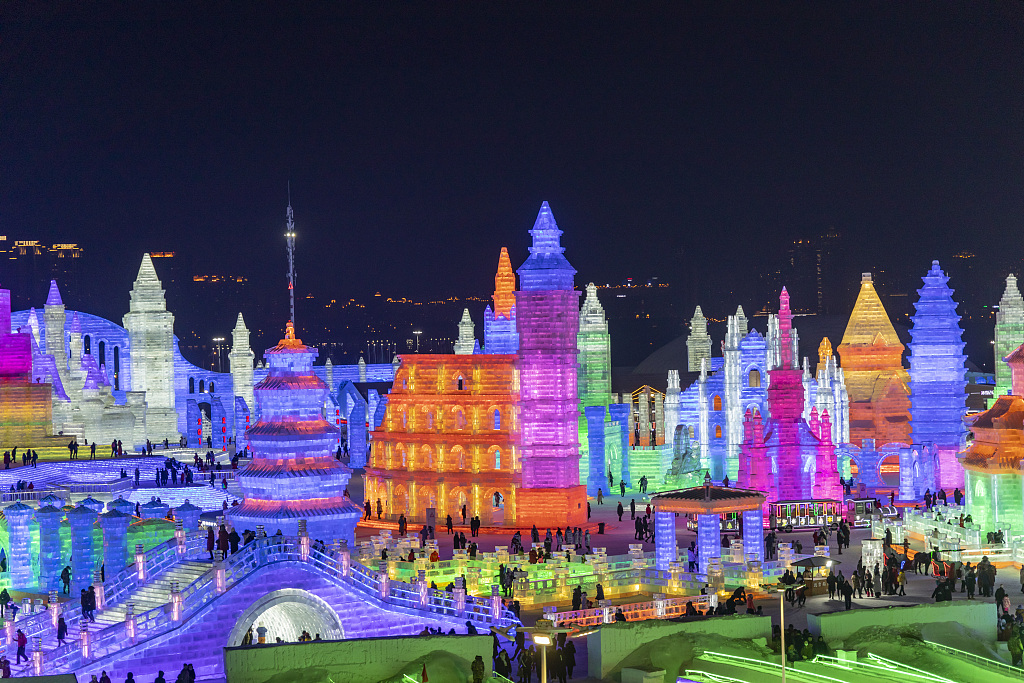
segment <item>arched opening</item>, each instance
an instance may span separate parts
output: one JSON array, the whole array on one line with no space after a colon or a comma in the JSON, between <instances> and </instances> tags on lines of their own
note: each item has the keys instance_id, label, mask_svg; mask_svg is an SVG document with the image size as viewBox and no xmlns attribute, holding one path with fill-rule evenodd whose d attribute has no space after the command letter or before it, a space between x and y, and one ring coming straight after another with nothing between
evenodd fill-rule
<instances>
[{"instance_id":1,"label":"arched opening","mask_svg":"<svg viewBox=\"0 0 1024 683\"><path fill-rule=\"evenodd\" d=\"M720 395L715 395L713 398L713 411L722 411L722 401Z\"/></svg>"},{"instance_id":2,"label":"arched opening","mask_svg":"<svg viewBox=\"0 0 1024 683\"><path fill-rule=\"evenodd\" d=\"M900 466L898 453L892 453L880 461L879 466L879 476L882 482L887 486L899 487L900 483Z\"/></svg>"},{"instance_id":3,"label":"arched opening","mask_svg":"<svg viewBox=\"0 0 1024 683\"><path fill-rule=\"evenodd\" d=\"M213 394L215 390L213 381L211 381L209 385L209 393Z\"/></svg>"},{"instance_id":4,"label":"arched opening","mask_svg":"<svg viewBox=\"0 0 1024 683\"><path fill-rule=\"evenodd\" d=\"M402 514L409 514L408 505L408 494L405 485L399 485L394 488L392 500L390 502L391 513L396 517Z\"/></svg>"},{"instance_id":5,"label":"arched opening","mask_svg":"<svg viewBox=\"0 0 1024 683\"><path fill-rule=\"evenodd\" d=\"M715 428L715 438L721 438L722 436L722 429L720 425L716 425Z\"/></svg>"},{"instance_id":6,"label":"arched opening","mask_svg":"<svg viewBox=\"0 0 1024 683\"><path fill-rule=\"evenodd\" d=\"M434 468L433 457L433 449L428 445L423 445L420 451L420 461L419 466L424 469L430 470Z\"/></svg>"},{"instance_id":7,"label":"arched opening","mask_svg":"<svg viewBox=\"0 0 1024 683\"><path fill-rule=\"evenodd\" d=\"M284 642L296 643L304 630L315 638L318 634L322 640L339 640L345 638L343 627L337 614L323 599L307 591L288 588L268 593L255 601L240 617L229 634L227 645L231 647L240 646L247 631L253 628L253 644L258 644L257 628L261 626L267 628L266 643L275 643L279 637Z\"/></svg>"},{"instance_id":8,"label":"arched opening","mask_svg":"<svg viewBox=\"0 0 1024 683\"><path fill-rule=\"evenodd\" d=\"M496 448L494 450L494 470L501 470L501 453L500 449Z\"/></svg>"},{"instance_id":9,"label":"arched opening","mask_svg":"<svg viewBox=\"0 0 1024 683\"><path fill-rule=\"evenodd\" d=\"M501 430L501 414L499 409L494 409L494 430Z\"/></svg>"},{"instance_id":10,"label":"arched opening","mask_svg":"<svg viewBox=\"0 0 1024 683\"><path fill-rule=\"evenodd\" d=\"M201 379L200 378L199 385L199 393L205 393L205 380Z\"/></svg>"},{"instance_id":11,"label":"arched opening","mask_svg":"<svg viewBox=\"0 0 1024 683\"><path fill-rule=\"evenodd\" d=\"M453 423L456 430L465 430L468 424L463 410L461 407L456 407L453 411Z\"/></svg>"},{"instance_id":12,"label":"arched opening","mask_svg":"<svg viewBox=\"0 0 1024 683\"><path fill-rule=\"evenodd\" d=\"M188 394L195 394L195 381L194 377L188 377Z\"/></svg>"},{"instance_id":13,"label":"arched opening","mask_svg":"<svg viewBox=\"0 0 1024 683\"><path fill-rule=\"evenodd\" d=\"M457 390L461 391L464 390L465 386L464 378L460 375L457 378Z\"/></svg>"},{"instance_id":14,"label":"arched opening","mask_svg":"<svg viewBox=\"0 0 1024 683\"><path fill-rule=\"evenodd\" d=\"M119 347L115 346L113 351L114 359L114 390L120 390L119 379L120 364L119 351Z\"/></svg>"},{"instance_id":15,"label":"arched opening","mask_svg":"<svg viewBox=\"0 0 1024 683\"><path fill-rule=\"evenodd\" d=\"M87 354L91 354L91 339L89 335L83 335L83 353L89 355Z\"/></svg>"},{"instance_id":16,"label":"arched opening","mask_svg":"<svg viewBox=\"0 0 1024 683\"><path fill-rule=\"evenodd\" d=\"M105 342L101 340L98 344L98 355L99 363L102 367L106 362L105 353Z\"/></svg>"},{"instance_id":17,"label":"arched opening","mask_svg":"<svg viewBox=\"0 0 1024 683\"><path fill-rule=\"evenodd\" d=\"M752 388L761 388L761 376L760 372L756 369L751 369L748 375L748 386Z\"/></svg>"},{"instance_id":18,"label":"arched opening","mask_svg":"<svg viewBox=\"0 0 1024 683\"><path fill-rule=\"evenodd\" d=\"M460 446L454 446L450 451L450 469L455 470L464 470L466 466L466 457L464 449Z\"/></svg>"}]
</instances>

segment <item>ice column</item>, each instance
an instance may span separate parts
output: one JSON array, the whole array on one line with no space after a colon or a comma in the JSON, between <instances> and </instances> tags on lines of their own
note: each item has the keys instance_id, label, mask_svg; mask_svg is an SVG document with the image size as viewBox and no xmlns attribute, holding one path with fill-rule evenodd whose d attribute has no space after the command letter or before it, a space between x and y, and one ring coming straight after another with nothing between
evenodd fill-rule
<instances>
[{"instance_id":1,"label":"ice column","mask_svg":"<svg viewBox=\"0 0 1024 683\"><path fill-rule=\"evenodd\" d=\"M187 498L182 505L174 509L174 517L182 521L182 528L187 534L196 531L199 525L199 519L202 513L202 509L191 504Z\"/></svg>"},{"instance_id":2,"label":"ice column","mask_svg":"<svg viewBox=\"0 0 1024 683\"><path fill-rule=\"evenodd\" d=\"M131 519L130 515L114 510L99 515L99 521L103 534L103 551L104 565L109 576L115 574L128 565L127 558L127 532Z\"/></svg>"},{"instance_id":3,"label":"ice column","mask_svg":"<svg viewBox=\"0 0 1024 683\"><path fill-rule=\"evenodd\" d=\"M98 516L94 510L80 505L67 513L67 517L72 529L72 536L71 541L73 585L72 590L83 588L92 584L95 561L93 543L93 526Z\"/></svg>"},{"instance_id":4,"label":"ice column","mask_svg":"<svg viewBox=\"0 0 1024 683\"><path fill-rule=\"evenodd\" d=\"M605 406L591 406L584 409L588 428L588 448L589 454L588 495L596 496L599 488L608 493L606 464L604 423L605 411Z\"/></svg>"},{"instance_id":5,"label":"ice column","mask_svg":"<svg viewBox=\"0 0 1024 683\"><path fill-rule=\"evenodd\" d=\"M57 587L61 570L61 549L60 526L64 516L64 511L51 505L44 505L35 512L39 527L39 584L40 590L48 590Z\"/></svg>"},{"instance_id":6,"label":"ice column","mask_svg":"<svg viewBox=\"0 0 1024 683\"><path fill-rule=\"evenodd\" d=\"M33 519L34 513L33 508L19 502L5 508L4 512L8 525L10 552L9 558L12 586L19 589L29 588L34 582L30 544L29 526Z\"/></svg>"},{"instance_id":7,"label":"ice column","mask_svg":"<svg viewBox=\"0 0 1024 683\"><path fill-rule=\"evenodd\" d=\"M612 421L617 423L620 428L621 452L621 466L619 474L621 479L625 484L627 488L631 487L629 460L630 448L629 440L630 436L630 429L629 420L630 408L629 404L613 404L608 406L609 413Z\"/></svg>"},{"instance_id":8,"label":"ice column","mask_svg":"<svg viewBox=\"0 0 1024 683\"><path fill-rule=\"evenodd\" d=\"M675 513L656 510L654 514L655 536L655 562L657 570L669 571L669 563L677 560L676 529Z\"/></svg>"}]
</instances>

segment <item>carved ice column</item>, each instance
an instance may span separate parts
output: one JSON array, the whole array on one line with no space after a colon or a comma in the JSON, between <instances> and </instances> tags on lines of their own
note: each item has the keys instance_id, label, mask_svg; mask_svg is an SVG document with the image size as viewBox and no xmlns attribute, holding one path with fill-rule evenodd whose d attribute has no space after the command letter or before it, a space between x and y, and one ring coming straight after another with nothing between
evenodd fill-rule
<instances>
[{"instance_id":1,"label":"carved ice column","mask_svg":"<svg viewBox=\"0 0 1024 683\"><path fill-rule=\"evenodd\" d=\"M12 588L23 589L30 587L34 582L30 549L30 543L29 526L33 519L34 510L29 506L19 502L4 508L4 514L7 520L10 550L10 567Z\"/></svg>"},{"instance_id":2,"label":"carved ice column","mask_svg":"<svg viewBox=\"0 0 1024 683\"><path fill-rule=\"evenodd\" d=\"M64 516L64 511L51 505L46 505L36 510L36 517L39 527L39 584L40 590L47 590L56 588L59 582L59 575L62 569L61 554L60 526Z\"/></svg>"},{"instance_id":3,"label":"carved ice column","mask_svg":"<svg viewBox=\"0 0 1024 683\"><path fill-rule=\"evenodd\" d=\"M128 565L127 558L127 534L131 516L115 509L98 516L103 535L103 558L106 569L112 576Z\"/></svg>"},{"instance_id":4,"label":"carved ice column","mask_svg":"<svg viewBox=\"0 0 1024 683\"><path fill-rule=\"evenodd\" d=\"M91 584L95 565L95 560L93 544L93 526L98 516L94 510L80 505L67 513L67 517L72 529L72 558L73 590L85 587Z\"/></svg>"}]
</instances>

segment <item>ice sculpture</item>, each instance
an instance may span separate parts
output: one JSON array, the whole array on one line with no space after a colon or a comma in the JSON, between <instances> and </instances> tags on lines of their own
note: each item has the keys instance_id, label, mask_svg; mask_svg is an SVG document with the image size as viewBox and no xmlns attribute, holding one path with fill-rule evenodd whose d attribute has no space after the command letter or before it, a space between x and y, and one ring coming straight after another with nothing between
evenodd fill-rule
<instances>
[{"instance_id":1,"label":"ice sculpture","mask_svg":"<svg viewBox=\"0 0 1024 683\"><path fill-rule=\"evenodd\" d=\"M1011 392L1011 372L1004 359L1016 350L1024 341L1024 300L1018 288L1016 277L1011 274L1006 277L1006 287L999 303L999 307L996 313L996 321L994 333L995 375L996 383L990 405L994 403L997 397Z\"/></svg>"},{"instance_id":2,"label":"ice sculpture","mask_svg":"<svg viewBox=\"0 0 1024 683\"><path fill-rule=\"evenodd\" d=\"M468 308L465 308L461 319L458 326L458 338L454 345L454 354L459 355L469 355L474 353L475 339L475 326L470 315Z\"/></svg>"},{"instance_id":3,"label":"ice sculpture","mask_svg":"<svg viewBox=\"0 0 1024 683\"><path fill-rule=\"evenodd\" d=\"M479 354L472 355L412 354L404 356L388 398L380 428L373 434L371 457L365 474L366 498L375 509L377 498L392 519L404 514L408 521L426 522L428 509L434 508L438 525L449 515L461 523L461 510L465 505L468 519L478 515L484 523L513 523L517 511L519 455L514 437L516 420L515 371L516 355Z\"/></svg>"},{"instance_id":4,"label":"ice sculpture","mask_svg":"<svg viewBox=\"0 0 1024 683\"><path fill-rule=\"evenodd\" d=\"M179 441L174 385L173 354L173 315L167 311L164 292L150 256L145 253L131 293L129 311L123 318L123 323L129 335L131 376L134 390L146 392L146 436L155 441ZM49 343L49 325L47 337Z\"/></svg>"},{"instance_id":5,"label":"ice sculpture","mask_svg":"<svg viewBox=\"0 0 1024 683\"><path fill-rule=\"evenodd\" d=\"M966 410L966 374L964 344L952 290L947 285L949 279L940 268L938 261L933 261L930 271L923 277L924 286L918 290L919 299L915 304L916 313L912 319L910 351L910 390L912 439L915 445L933 445L937 451L936 487L949 488L963 485L963 473L955 457L964 446L966 434L963 421Z\"/></svg>"},{"instance_id":6,"label":"ice sculpture","mask_svg":"<svg viewBox=\"0 0 1024 683\"><path fill-rule=\"evenodd\" d=\"M484 320L484 354L512 354L518 351L519 339L516 327L516 313L515 300L516 280L507 249L502 246L499 258L498 269L495 276L495 289L492 297L493 307L489 306L485 309Z\"/></svg>"},{"instance_id":7,"label":"ice sculpture","mask_svg":"<svg viewBox=\"0 0 1024 683\"><path fill-rule=\"evenodd\" d=\"M688 372L699 372L701 368L701 361L711 357L711 339L707 331L707 321L699 305L698 305L690 322L690 332L686 342L688 354Z\"/></svg>"},{"instance_id":8,"label":"ice sculpture","mask_svg":"<svg viewBox=\"0 0 1024 683\"><path fill-rule=\"evenodd\" d=\"M279 529L286 535L298 535L300 518L306 520L309 537L331 541L342 538L354 547L354 529L362 511L343 494L352 472L334 457L337 439L337 428L322 418L321 410L329 388L313 373L312 364L318 354L315 348L305 346L295 337L293 325L288 322L284 339L264 353L271 367L268 375L253 388L260 419L246 432L254 459L237 477L245 499L241 505L230 510L228 514L236 528L255 530L257 525L263 525L269 535Z\"/></svg>"},{"instance_id":9,"label":"ice sculpture","mask_svg":"<svg viewBox=\"0 0 1024 683\"><path fill-rule=\"evenodd\" d=\"M841 343L837 350L840 357L849 398L850 441L860 447L863 439L874 439L875 443L900 442L908 443L910 439L908 375L901 362L904 349L875 290L871 273L863 273L859 294Z\"/></svg>"},{"instance_id":10,"label":"ice sculpture","mask_svg":"<svg viewBox=\"0 0 1024 683\"><path fill-rule=\"evenodd\" d=\"M254 355L250 347L250 335L240 312L232 333L232 348L228 355L234 395L244 401L244 406L239 406L236 399L234 421L236 441L242 448L246 424L246 417L252 418L251 412L254 407L253 389L254 383Z\"/></svg>"},{"instance_id":11,"label":"ice sculpture","mask_svg":"<svg viewBox=\"0 0 1024 683\"><path fill-rule=\"evenodd\" d=\"M579 429L580 451L581 455L580 466L581 483L587 483L591 471L590 462L589 434L590 424L585 411L590 407L604 407L611 403L611 362L610 339L605 312L598 298L595 284L589 283L586 289L586 293L579 316L579 331L577 335L577 345L579 352L578 392L580 400ZM602 445L604 425L603 422L593 424L602 431ZM603 448L599 459L604 460ZM605 469L603 462L599 468Z\"/></svg>"},{"instance_id":12,"label":"ice sculpture","mask_svg":"<svg viewBox=\"0 0 1024 683\"><path fill-rule=\"evenodd\" d=\"M586 488L579 483L578 403L577 382L577 335L579 324L579 293L574 290L573 277L576 272L564 257L559 230L548 204L543 202L531 233L533 240L529 257L519 269L520 291L516 294L519 347L521 454L523 487L519 493L518 518L520 524L559 524L582 525L586 520Z\"/></svg>"},{"instance_id":13,"label":"ice sculpture","mask_svg":"<svg viewBox=\"0 0 1024 683\"><path fill-rule=\"evenodd\" d=\"M0 289L0 440L7 445L23 445L36 444L52 433L52 422L51 383L33 383L32 373L33 367L32 353L34 340L31 332L11 333L10 290Z\"/></svg>"}]
</instances>

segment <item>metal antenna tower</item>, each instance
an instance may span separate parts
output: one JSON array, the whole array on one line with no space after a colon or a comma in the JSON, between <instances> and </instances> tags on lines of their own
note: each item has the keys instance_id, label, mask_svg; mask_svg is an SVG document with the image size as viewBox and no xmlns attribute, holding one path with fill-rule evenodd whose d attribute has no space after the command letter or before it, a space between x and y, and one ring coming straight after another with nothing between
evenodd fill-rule
<instances>
[{"instance_id":1,"label":"metal antenna tower","mask_svg":"<svg viewBox=\"0 0 1024 683\"><path fill-rule=\"evenodd\" d=\"M294 294L295 280L294 258L295 240L296 235L294 227L293 212L290 201L290 181L288 187L288 204L286 212L286 231L285 235L286 239L288 260L288 283L290 306L290 319L294 328L295 324L295 298Z\"/></svg>"}]
</instances>

